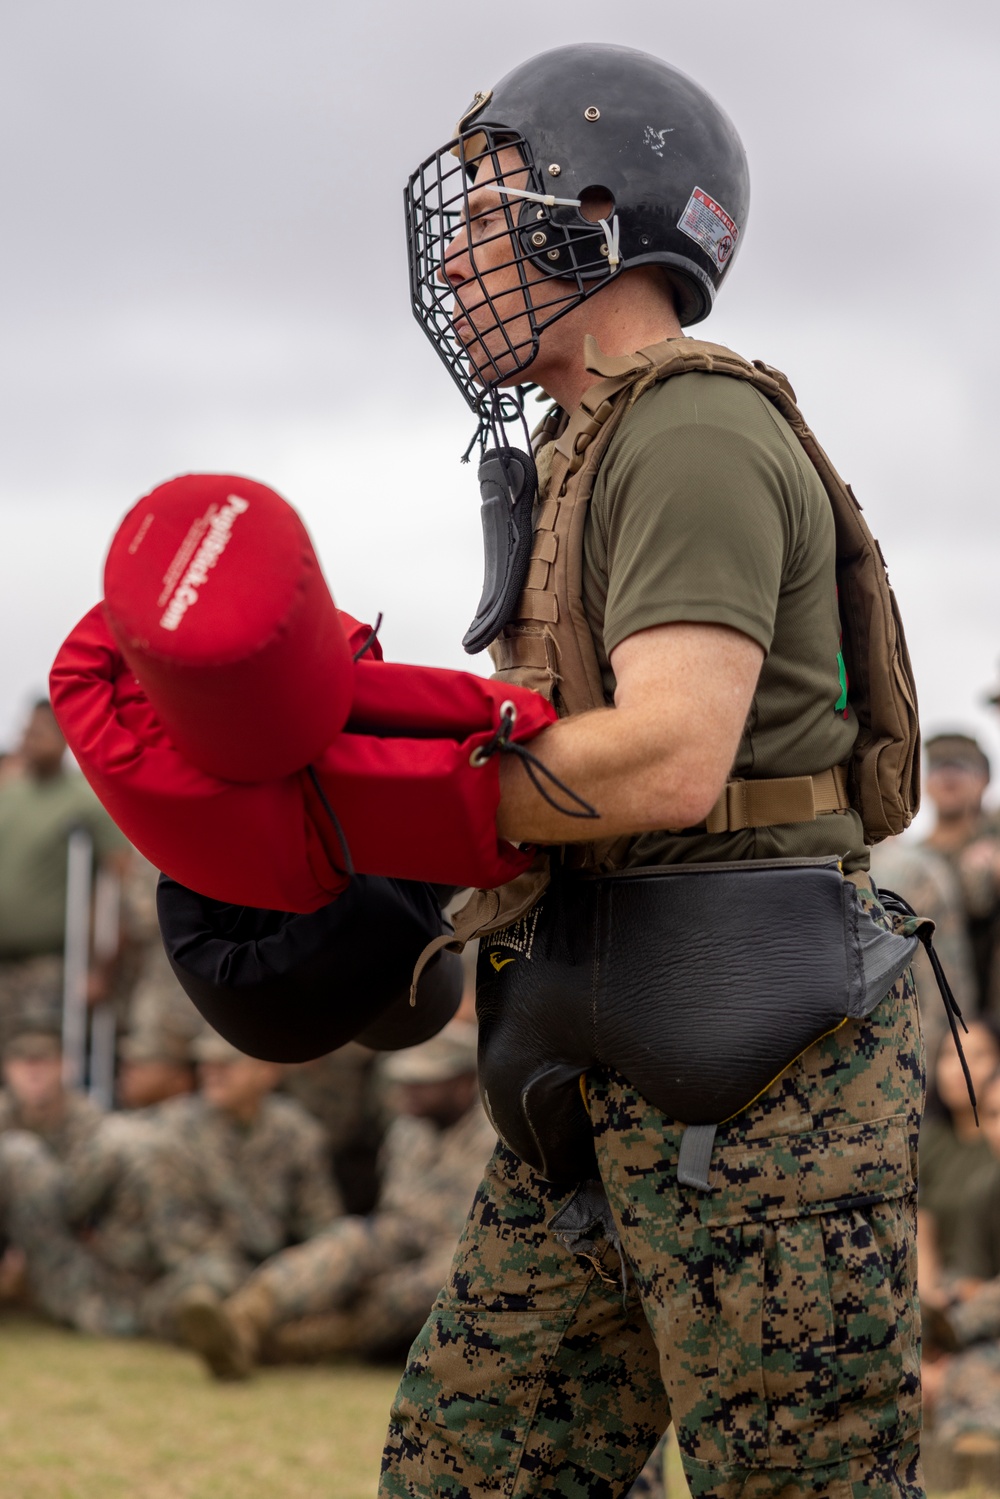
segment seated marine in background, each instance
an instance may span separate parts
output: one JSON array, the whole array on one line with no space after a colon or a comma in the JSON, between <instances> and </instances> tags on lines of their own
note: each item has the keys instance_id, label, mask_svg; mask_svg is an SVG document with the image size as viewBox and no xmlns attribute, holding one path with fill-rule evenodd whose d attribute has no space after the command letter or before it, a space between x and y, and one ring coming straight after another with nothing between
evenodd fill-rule
<instances>
[{"instance_id":1,"label":"seated marine in background","mask_svg":"<svg viewBox=\"0 0 1000 1499\"><path fill-rule=\"evenodd\" d=\"M208 1286L186 1300L179 1316L181 1334L219 1379L245 1378L257 1362L307 1362L348 1355L376 1357L405 1353L445 1280L463 1223L496 1138L479 1101L476 1072L476 1027L458 1019L431 1041L390 1056L383 1065L383 1075L390 1087L389 1102L400 1111L388 1129L381 1153L379 1197L371 1215L344 1217L299 1247L285 1250L262 1264L230 1299L221 1302Z\"/></svg>"}]
</instances>

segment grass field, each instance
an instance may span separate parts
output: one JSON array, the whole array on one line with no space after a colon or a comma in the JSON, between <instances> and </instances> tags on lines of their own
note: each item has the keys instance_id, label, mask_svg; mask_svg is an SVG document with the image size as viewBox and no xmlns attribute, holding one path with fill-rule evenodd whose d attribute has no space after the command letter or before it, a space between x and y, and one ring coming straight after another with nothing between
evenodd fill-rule
<instances>
[{"instance_id":1,"label":"grass field","mask_svg":"<svg viewBox=\"0 0 1000 1499\"><path fill-rule=\"evenodd\" d=\"M0 1495L4 1499L374 1499L387 1414L399 1371L350 1364L335 1368L267 1370L245 1385L223 1385L209 1380L192 1354L156 1343L99 1341L53 1328L26 1317L2 1316L0 1322ZM668 1493L678 1499L687 1493L674 1451ZM996 1499L995 1491L979 1490L974 1499Z\"/></svg>"},{"instance_id":2,"label":"grass field","mask_svg":"<svg viewBox=\"0 0 1000 1499\"><path fill-rule=\"evenodd\" d=\"M0 1492L4 1499L284 1499L374 1499L387 1414L399 1372L359 1367L269 1370L244 1386L211 1383L191 1354L153 1343L95 1341L22 1318L0 1318Z\"/></svg>"}]
</instances>

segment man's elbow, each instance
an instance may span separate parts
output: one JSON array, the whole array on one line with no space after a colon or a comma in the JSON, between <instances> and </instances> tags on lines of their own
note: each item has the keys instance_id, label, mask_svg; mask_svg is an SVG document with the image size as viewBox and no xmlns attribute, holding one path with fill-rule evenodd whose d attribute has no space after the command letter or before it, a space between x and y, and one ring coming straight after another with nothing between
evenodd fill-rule
<instances>
[{"instance_id":1,"label":"man's elbow","mask_svg":"<svg viewBox=\"0 0 1000 1499\"><path fill-rule=\"evenodd\" d=\"M651 794L643 821L649 831L665 828L694 828L704 823L722 792L727 774L714 768L696 764L681 768L676 764L650 788Z\"/></svg>"}]
</instances>

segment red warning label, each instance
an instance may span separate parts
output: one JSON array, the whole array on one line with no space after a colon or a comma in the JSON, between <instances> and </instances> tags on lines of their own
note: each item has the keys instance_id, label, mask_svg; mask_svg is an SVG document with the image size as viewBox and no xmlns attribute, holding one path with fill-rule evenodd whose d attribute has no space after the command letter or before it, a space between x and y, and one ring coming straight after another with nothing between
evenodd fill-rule
<instances>
[{"instance_id":1,"label":"red warning label","mask_svg":"<svg viewBox=\"0 0 1000 1499\"><path fill-rule=\"evenodd\" d=\"M734 221L714 199L696 186L679 221L677 227L697 243L719 268L723 268L731 257L734 250L739 231Z\"/></svg>"}]
</instances>

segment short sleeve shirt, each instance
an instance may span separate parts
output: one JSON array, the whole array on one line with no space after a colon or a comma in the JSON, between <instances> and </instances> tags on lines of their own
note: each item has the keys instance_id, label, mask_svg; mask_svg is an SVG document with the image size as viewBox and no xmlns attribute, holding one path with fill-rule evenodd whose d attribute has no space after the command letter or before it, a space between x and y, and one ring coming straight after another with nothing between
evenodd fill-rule
<instances>
[{"instance_id":1,"label":"short sleeve shirt","mask_svg":"<svg viewBox=\"0 0 1000 1499\"><path fill-rule=\"evenodd\" d=\"M661 381L640 397L614 434L596 478L584 539L584 604L594 637L609 703L616 687L609 657L623 640L643 629L676 621L728 625L755 640L766 654L732 774L740 778L802 776L847 762L857 733L857 721L846 700L835 577L835 535L830 501L805 452L777 410L750 385L728 376L696 372ZM867 852L859 816L850 812L822 816L813 822L716 835L648 833L635 840L627 863L843 855L847 871L867 866Z\"/></svg>"},{"instance_id":2,"label":"short sleeve shirt","mask_svg":"<svg viewBox=\"0 0 1000 1499\"><path fill-rule=\"evenodd\" d=\"M70 771L42 781L23 775L0 785L0 958L14 958L61 951L64 943L68 838L72 830L79 827L91 834L95 855L100 859L115 849L128 846L81 774Z\"/></svg>"}]
</instances>

